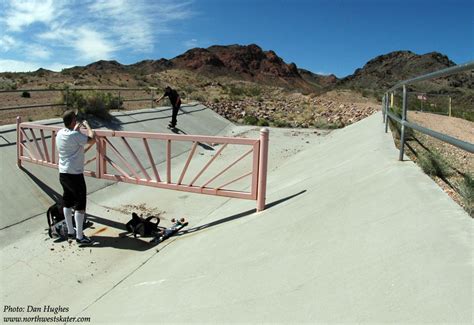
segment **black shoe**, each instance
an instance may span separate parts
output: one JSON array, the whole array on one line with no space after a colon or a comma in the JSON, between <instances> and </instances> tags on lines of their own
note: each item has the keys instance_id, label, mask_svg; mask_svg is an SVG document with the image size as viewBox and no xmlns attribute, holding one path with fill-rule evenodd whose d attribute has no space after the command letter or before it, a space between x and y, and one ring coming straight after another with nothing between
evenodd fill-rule
<instances>
[{"instance_id":1,"label":"black shoe","mask_svg":"<svg viewBox=\"0 0 474 325\"><path fill-rule=\"evenodd\" d=\"M72 240L76 238L76 234L74 233L70 234L68 232L67 236L67 239L70 240Z\"/></svg>"},{"instance_id":2,"label":"black shoe","mask_svg":"<svg viewBox=\"0 0 474 325\"><path fill-rule=\"evenodd\" d=\"M88 237L84 235L82 239L77 239L76 237L76 243L82 245L93 245L95 242L91 239Z\"/></svg>"}]
</instances>

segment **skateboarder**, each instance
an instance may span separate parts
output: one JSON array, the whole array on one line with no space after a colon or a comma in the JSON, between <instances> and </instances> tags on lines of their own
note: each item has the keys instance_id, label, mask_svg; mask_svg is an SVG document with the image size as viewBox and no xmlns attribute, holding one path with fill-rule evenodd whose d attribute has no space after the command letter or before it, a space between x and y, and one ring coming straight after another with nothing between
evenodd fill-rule
<instances>
[{"instance_id":1,"label":"skateboarder","mask_svg":"<svg viewBox=\"0 0 474 325\"><path fill-rule=\"evenodd\" d=\"M164 93L160 98L156 100L157 103L163 99L164 97L168 97L171 103L172 107L172 118L170 123L167 127L174 128L175 128L177 123L177 115L181 105L181 100L179 95L176 90L172 89L171 87L167 86Z\"/></svg>"}]
</instances>

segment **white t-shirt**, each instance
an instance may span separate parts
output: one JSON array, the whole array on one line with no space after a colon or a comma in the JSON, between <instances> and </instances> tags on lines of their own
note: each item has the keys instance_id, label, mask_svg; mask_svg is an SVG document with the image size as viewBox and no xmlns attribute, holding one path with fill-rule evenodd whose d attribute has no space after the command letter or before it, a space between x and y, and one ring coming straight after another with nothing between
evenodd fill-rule
<instances>
[{"instance_id":1,"label":"white t-shirt","mask_svg":"<svg viewBox=\"0 0 474 325\"><path fill-rule=\"evenodd\" d=\"M84 146L87 144L88 136L77 131L70 130L66 128L62 128L56 135L56 145L59 156L59 160L58 164L60 173L77 174L82 174L84 171Z\"/></svg>"}]
</instances>

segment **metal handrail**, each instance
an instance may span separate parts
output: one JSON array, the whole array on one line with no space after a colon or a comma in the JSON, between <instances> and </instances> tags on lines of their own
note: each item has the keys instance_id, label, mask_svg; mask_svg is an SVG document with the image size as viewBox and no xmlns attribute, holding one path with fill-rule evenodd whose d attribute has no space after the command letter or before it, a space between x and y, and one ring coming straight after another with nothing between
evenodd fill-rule
<instances>
[{"instance_id":1,"label":"metal handrail","mask_svg":"<svg viewBox=\"0 0 474 325\"><path fill-rule=\"evenodd\" d=\"M1 90L0 89L0 94L7 93L35 92L61 92L65 91L69 95L69 92L82 91L118 91L119 100L124 103L125 102L131 102L150 101L152 109L154 102L156 89L155 87L143 88L66 88L60 89L48 89L44 88L32 89ZM49 107L54 106L67 106L67 95L65 103L49 103L29 105L15 106L4 107L0 107L0 111L13 110L29 108ZM136 91L151 92L151 96L149 98L125 99L120 97L120 93L126 91Z\"/></svg>"},{"instance_id":2,"label":"metal handrail","mask_svg":"<svg viewBox=\"0 0 474 325\"><path fill-rule=\"evenodd\" d=\"M422 81L428 80L432 79L446 76L461 72L468 70L474 69L474 61L469 62L440 70L420 76L405 80L400 82L396 84L391 88L386 91L390 92L405 85L407 85Z\"/></svg>"},{"instance_id":3,"label":"metal handrail","mask_svg":"<svg viewBox=\"0 0 474 325\"><path fill-rule=\"evenodd\" d=\"M74 91L146 91L155 90L157 89L153 87L151 88L69 88L65 87L67 88L53 89L48 88L26 89L4 90L0 90L0 93L4 93L25 92L23 91L31 92L52 91L67 91L65 90Z\"/></svg>"},{"instance_id":4,"label":"metal handrail","mask_svg":"<svg viewBox=\"0 0 474 325\"><path fill-rule=\"evenodd\" d=\"M405 126L447 143L474 154L474 146L473 144L421 126L412 122L408 122L406 118L408 106L407 93L407 85L422 81L446 76L465 71L474 69L474 61L470 61L470 62L441 70L399 82L389 89L386 92L382 99L383 107L382 106L383 117L385 124L385 131L387 134L388 128L388 124L389 118L401 124L400 146L399 161L403 160L405 140ZM403 97L402 118L398 117L390 111L391 104L389 102L389 92L393 97L393 92L402 86L403 91Z\"/></svg>"}]
</instances>

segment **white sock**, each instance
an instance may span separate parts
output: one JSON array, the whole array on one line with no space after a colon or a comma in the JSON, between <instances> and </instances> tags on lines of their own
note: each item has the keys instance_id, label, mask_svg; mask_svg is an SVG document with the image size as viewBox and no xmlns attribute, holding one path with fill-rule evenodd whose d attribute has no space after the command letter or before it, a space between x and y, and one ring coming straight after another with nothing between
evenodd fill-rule
<instances>
[{"instance_id":1,"label":"white sock","mask_svg":"<svg viewBox=\"0 0 474 325\"><path fill-rule=\"evenodd\" d=\"M85 216L85 214L78 211L75 211L75 215L76 231L76 238L78 239L82 239L83 237L83 224Z\"/></svg>"},{"instance_id":2,"label":"white sock","mask_svg":"<svg viewBox=\"0 0 474 325\"><path fill-rule=\"evenodd\" d=\"M69 208L63 207L63 214L64 214L67 227L68 231L68 234L74 234L73 222L72 217L72 208Z\"/></svg>"}]
</instances>

